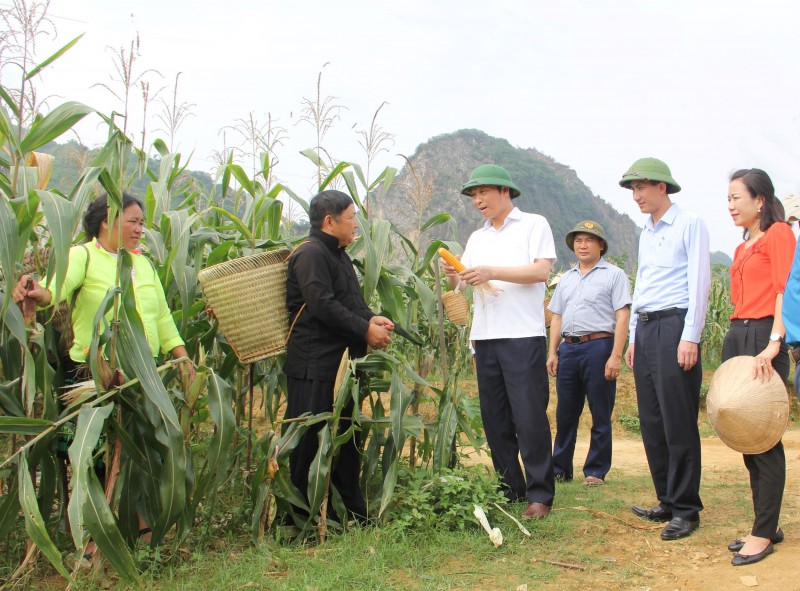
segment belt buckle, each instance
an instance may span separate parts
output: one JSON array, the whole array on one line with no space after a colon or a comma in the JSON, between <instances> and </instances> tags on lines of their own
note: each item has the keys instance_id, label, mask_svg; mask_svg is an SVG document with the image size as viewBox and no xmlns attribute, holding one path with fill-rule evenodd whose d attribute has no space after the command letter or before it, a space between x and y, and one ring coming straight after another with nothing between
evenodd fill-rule
<instances>
[{"instance_id":1,"label":"belt buckle","mask_svg":"<svg viewBox=\"0 0 800 591\"><path fill-rule=\"evenodd\" d=\"M649 317L647 312L640 312L639 314L638 312L639 319L640 321L645 322L649 321Z\"/></svg>"},{"instance_id":2,"label":"belt buckle","mask_svg":"<svg viewBox=\"0 0 800 591\"><path fill-rule=\"evenodd\" d=\"M572 344L576 344L580 343L580 337L578 336L568 336L564 338L566 339L568 343Z\"/></svg>"}]
</instances>

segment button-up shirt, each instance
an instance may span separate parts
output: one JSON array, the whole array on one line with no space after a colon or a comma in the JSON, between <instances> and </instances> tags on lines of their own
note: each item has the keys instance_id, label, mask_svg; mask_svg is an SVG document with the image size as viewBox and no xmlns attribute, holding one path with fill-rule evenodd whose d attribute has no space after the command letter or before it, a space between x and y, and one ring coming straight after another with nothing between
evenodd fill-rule
<instances>
[{"instance_id":1,"label":"button-up shirt","mask_svg":"<svg viewBox=\"0 0 800 591\"><path fill-rule=\"evenodd\" d=\"M540 259L556 260L556 252L551 229L546 219L541 215L523 212L514 207L500 228L494 228L489 220L470 236L461 260L468 268L483 265L490 265L510 267L529 265ZM545 283L519 284L502 281L491 281L501 291L497 296L475 293L473 299L473 320L470 340L476 340L545 336L544 307Z\"/></svg>"},{"instance_id":2,"label":"button-up shirt","mask_svg":"<svg viewBox=\"0 0 800 591\"><path fill-rule=\"evenodd\" d=\"M561 332L573 336L579 336L597 332L614 332L616 324L616 311L631 304L630 283L627 276L623 270L607 262L601 258L595 266L585 274L581 274L578 264L563 274L550 301L548 309L554 313L562 316Z\"/></svg>"},{"instance_id":3,"label":"button-up shirt","mask_svg":"<svg viewBox=\"0 0 800 591\"><path fill-rule=\"evenodd\" d=\"M657 311L676 307L687 310L681 340L699 343L704 325L708 302L711 272L710 265L709 235L705 223L698 217L679 208L673 203L657 224L653 224L652 215L647 221L640 237L637 274L633 297L629 339L634 342L638 313Z\"/></svg>"},{"instance_id":4,"label":"button-up shirt","mask_svg":"<svg viewBox=\"0 0 800 591\"><path fill-rule=\"evenodd\" d=\"M340 248L337 238L319 230L312 229L309 238L290 255L287 271L287 293L286 300L290 322L297 318L289 338L284 373L295 378L334 381L345 348L350 347L351 358L366 355L366 336L373 313L364 301L352 262L344 248Z\"/></svg>"},{"instance_id":5,"label":"button-up shirt","mask_svg":"<svg viewBox=\"0 0 800 591\"><path fill-rule=\"evenodd\" d=\"M786 329L786 335L785 339L787 344L794 347L800 345L800 241L798 241L794 256L793 262L785 288L782 305L782 316L784 325Z\"/></svg>"}]
</instances>

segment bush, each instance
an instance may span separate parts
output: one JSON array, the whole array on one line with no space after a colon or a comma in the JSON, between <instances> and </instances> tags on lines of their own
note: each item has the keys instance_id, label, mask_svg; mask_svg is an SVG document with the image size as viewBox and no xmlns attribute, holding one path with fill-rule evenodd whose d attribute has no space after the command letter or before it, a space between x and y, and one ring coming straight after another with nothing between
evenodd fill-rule
<instances>
[{"instance_id":1,"label":"bush","mask_svg":"<svg viewBox=\"0 0 800 591\"><path fill-rule=\"evenodd\" d=\"M494 471L483 466L477 466L469 468L460 467L451 470L447 469L435 474L428 470L418 469L413 472L407 468L401 473L393 502L387 513L387 526L400 529L433 527L440 529L460 531L465 529L468 525L478 527L478 523L473 516L474 504L480 505L487 510L494 503L507 503L507 499L500 490L500 483Z\"/></svg>"}]
</instances>

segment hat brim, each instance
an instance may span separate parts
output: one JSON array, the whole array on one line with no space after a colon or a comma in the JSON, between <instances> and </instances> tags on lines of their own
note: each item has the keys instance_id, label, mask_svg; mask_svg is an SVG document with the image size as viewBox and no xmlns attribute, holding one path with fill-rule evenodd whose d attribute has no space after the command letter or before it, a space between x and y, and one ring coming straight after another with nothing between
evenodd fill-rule
<instances>
[{"instance_id":1,"label":"hat brim","mask_svg":"<svg viewBox=\"0 0 800 591\"><path fill-rule=\"evenodd\" d=\"M481 177L481 178L469 181L461 188L461 194L466 195L471 195L470 191L476 187L485 186L497 186L508 187L510 191L510 195L512 199L518 197L521 193L519 188L512 182L505 179L494 177Z\"/></svg>"}]
</instances>

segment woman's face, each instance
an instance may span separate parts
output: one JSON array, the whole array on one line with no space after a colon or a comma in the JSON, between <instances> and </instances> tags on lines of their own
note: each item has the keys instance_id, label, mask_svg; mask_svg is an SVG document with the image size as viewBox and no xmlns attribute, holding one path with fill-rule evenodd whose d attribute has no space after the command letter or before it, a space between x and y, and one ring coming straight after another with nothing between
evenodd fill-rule
<instances>
[{"instance_id":1,"label":"woman's face","mask_svg":"<svg viewBox=\"0 0 800 591\"><path fill-rule=\"evenodd\" d=\"M136 202L127 206L118 216L114 221L112 227L109 229L105 220L102 226L107 229L109 245L112 250L117 250L120 246L131 252L137 249L140 240L142 236L144 221L142 210ZM119 215L121 215L122 220L121 233L120 232Z\"/></svg>"},{"instance_id":2,"label":"woman's face","mask_svg":"<svg viewBox=\"0 0 800 591\"><path fill-rule=\"evenodd\" d=\"M729 183L728 202L728 209L735 225L744 228L749 228L759 221L760 215L759 211L763 204L763 197L753 197L741 179L735 179Z\"/></svg>"}]
</instances>

